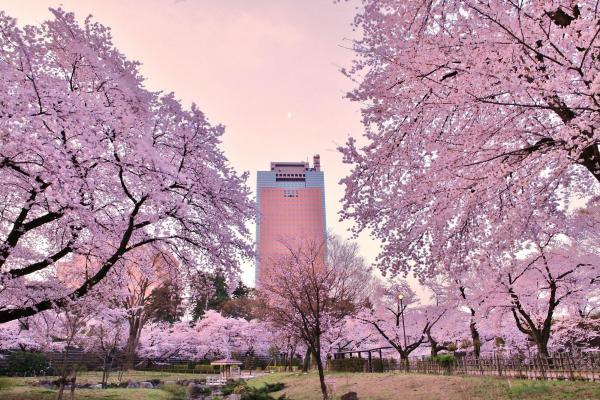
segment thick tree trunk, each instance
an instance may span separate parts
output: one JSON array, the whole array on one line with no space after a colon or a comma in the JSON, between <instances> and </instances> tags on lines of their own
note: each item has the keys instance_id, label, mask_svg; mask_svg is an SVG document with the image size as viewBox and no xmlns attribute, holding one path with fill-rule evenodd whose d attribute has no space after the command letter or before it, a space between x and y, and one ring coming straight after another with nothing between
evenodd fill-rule
<instances>
[{"instance_id":1,"label":"thick tree trunk","mask_svg":"<svg viewBox=\"0 0 600 400\"><path fill-rule=\"evenodd\" d=\"M445 346L439 346L437 341L432 337L429 331L426 332L428 340L430 344L430 353L431 357L435 357L438 355L438 351L442 350L446 348Z\"/></svg>"},{"instance_id":2,"label":"thick tree trunk","mask_svg":"<svg viewBox=\"0 0 600 400\"><path fill-rule=\"evenodd\" d=\"M539 354L544 357L549 357L549 353L548 346L549 338L546 338L543 337L539 338L535 338L537 349Z\"/></svg>"},{"instance_id":3,"label":"thick tree trunk","mask_svg":"<svg viewBox=\"0 0 600 400\"><path fill-rule=\"evenodd\" d=\"M125 365L125 369L129 370L133 369L135 360L136 352L137 347L139 342L139 326L140 322L138 318L135 318L134 321L130 322L129 336L128 337L125 353L126 353Z\"/></svg>"},{"instance_id":4,"label":"thick tree trunk","mask_svg":"<svg viewBox=\"0 0 600 400\"><path fill-rule=\"evenodd\" d=\"M403 351L398 348L396 348L400 356L400 362L401 364L404 368L405 372L409 372L408 355L405 351Z\"/></svg>"},{"instance_id":5,"label":"thick tree trunk","mask_svg":"<svg viewBox=\"0 0 600 400\"><path fill-rule=\"evenodd\" d=\"M600 180L600 154L597 143L592 145L582 151L579 161L579 164L583 165L599 182Z\"/></svg>"},{"instance_id":6,"label":"thick tree trunk","mask_svg":"<svg viewBox=\"0 0 600 400\"><path fill-rule=\"evenodd\" d=\"M311 351L310 348L307 348L303 363L303 367L302 371L305 373L307 373L309 368L310 358Z\"/></svg>"},{"instance_id":7,"label":"thick tree trunk","mask_svg":"<svg viewBox=\"0 0 600 400\"><path fill-rule=\"evenodd\" d=\"M480 357L481 349L481 344L480 337L476 324L475 320L471 320L469 328L470 328L470 330L475 358L479 358Z\"/></svg>"},{"instance_id":8,"label":"thick tree trunk","mask_svg":"<svg viewBox=\"0 0 600 400\"><path fill-rule=\"evenodd\" d=\"M432 344L430 353L431 357L436 357L438 355L438 351L437 344Z\"/></svg>"}]
</instances>

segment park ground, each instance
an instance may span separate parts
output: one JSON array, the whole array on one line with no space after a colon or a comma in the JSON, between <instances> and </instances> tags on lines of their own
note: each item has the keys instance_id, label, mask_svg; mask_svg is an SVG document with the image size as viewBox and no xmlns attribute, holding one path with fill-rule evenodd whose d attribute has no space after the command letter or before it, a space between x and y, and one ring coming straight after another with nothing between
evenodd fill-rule
<instances>
[{"instance_id":1,"label":"park ground","mask_svg":"<svg viewBox=\"0 0 600 400\"><path fill-rule=\"evenodd\" d=\"M453 376L386 374L335 373L328 376L335 379L336 398L349 391L357 391L360 400L497 400L535 400L600 399L600 383L509 380L504 379ZM170 385L162 389L108 389L104 390L84 389L76 391L76 399L87 400L181 400L185 399L185 390L182 386ZM282 392L274 393L275 397L285 392L291 400L306 400L321 399L317 374L273 373L250 381L251 385L259 387L267 383L283 382L287 386ZM0 377L0 400L54 400L56 391L30 386L28 382L32 378L12 378ZM159 377L166 380L170 378L163 375ZM86 379L95 379L88 375Z\"/></svg>"}]
</instances>

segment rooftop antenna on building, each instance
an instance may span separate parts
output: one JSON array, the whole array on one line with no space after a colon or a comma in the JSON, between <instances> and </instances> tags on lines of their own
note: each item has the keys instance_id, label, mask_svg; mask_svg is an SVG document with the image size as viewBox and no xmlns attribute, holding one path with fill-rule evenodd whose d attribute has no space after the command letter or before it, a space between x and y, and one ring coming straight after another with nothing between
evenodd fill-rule
<instances>
[{"instance_id":1,"label":"rooftop antenna on building","mask_svg":"<svg viewBox=\"0 0 600 400\"><path fill-rule=\"evenodd\" d=\"M319 154L315 154L313 157L313 169L316 171L320 171L320 156Z\"/></svg>"}]
</instances>

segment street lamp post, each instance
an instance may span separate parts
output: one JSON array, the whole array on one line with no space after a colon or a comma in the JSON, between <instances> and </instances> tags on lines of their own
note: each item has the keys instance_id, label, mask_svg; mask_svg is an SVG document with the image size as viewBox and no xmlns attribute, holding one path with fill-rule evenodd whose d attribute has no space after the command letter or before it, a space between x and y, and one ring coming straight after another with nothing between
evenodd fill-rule
<instances>
[{"instance_id":1,"label":"street lamp post","mask_svg":"<svg viewBox=\"0 0 600 400\"><path fill-rule=\"evenodd\" d=\"M407 345L406 336L405 325L403 309L403 295L399 293L398 297L399 303L398 301L399 312L398 314L400 314L402 319L403 336L404 348L405 353L406 351ZM405 366L407 373L408 371L408 357L406 357L405 360ZM397 322L396 326L398 326L398 315L397 316Z\"/></svg>"},{"instance_id":2,"label":"street lamp post","mask_svg":"<svg viewBox=\"0 0 600 400\"><path fill-rule=\"evenodd\" d=\"M406 341L405 323L404 319L403 310L403 296L401 293L399 296L398 294L399 304L398 302L399 307L398 314L401 315L402 321L403 334L404 348L406 349L407 344ZM397 327L398 325L398 316L397 318Z\"/></svg>"}]
</instances>

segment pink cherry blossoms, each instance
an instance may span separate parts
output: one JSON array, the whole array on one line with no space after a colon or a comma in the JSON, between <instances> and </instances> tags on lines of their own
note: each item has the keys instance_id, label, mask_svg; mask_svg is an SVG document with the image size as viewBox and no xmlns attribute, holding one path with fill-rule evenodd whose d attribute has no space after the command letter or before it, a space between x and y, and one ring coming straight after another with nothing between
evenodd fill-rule
<instances>
[{"instance_id":1,"label":"pink cherry blossoms","mask_svg":"<svg viewBox=\"0 0 600 400\"><path fill-rule=\"evenodd\" d=\"M112 45L110 30L89 18L80 26L72 14L53 8L53 18L38 26L19 27L14 19L0 11L0 179L2 183L0 225L0 323L22 318L79 299L109 276L111 269L129 252L139 247L158 246L170 250L186 268L197 268L200 258L206 268L218 267L237 274L240 260L252 254L245 223L253 214L245 175L238 175L229 165L219 146L224 127L211 124L195 104L187 110L170 94L151 92L144 88L137 62L130 61ZM75 255L94 260L80 277L78 286L72 288L53 272L56 263L70 260Z\"/></svg>"}]
</instances>

